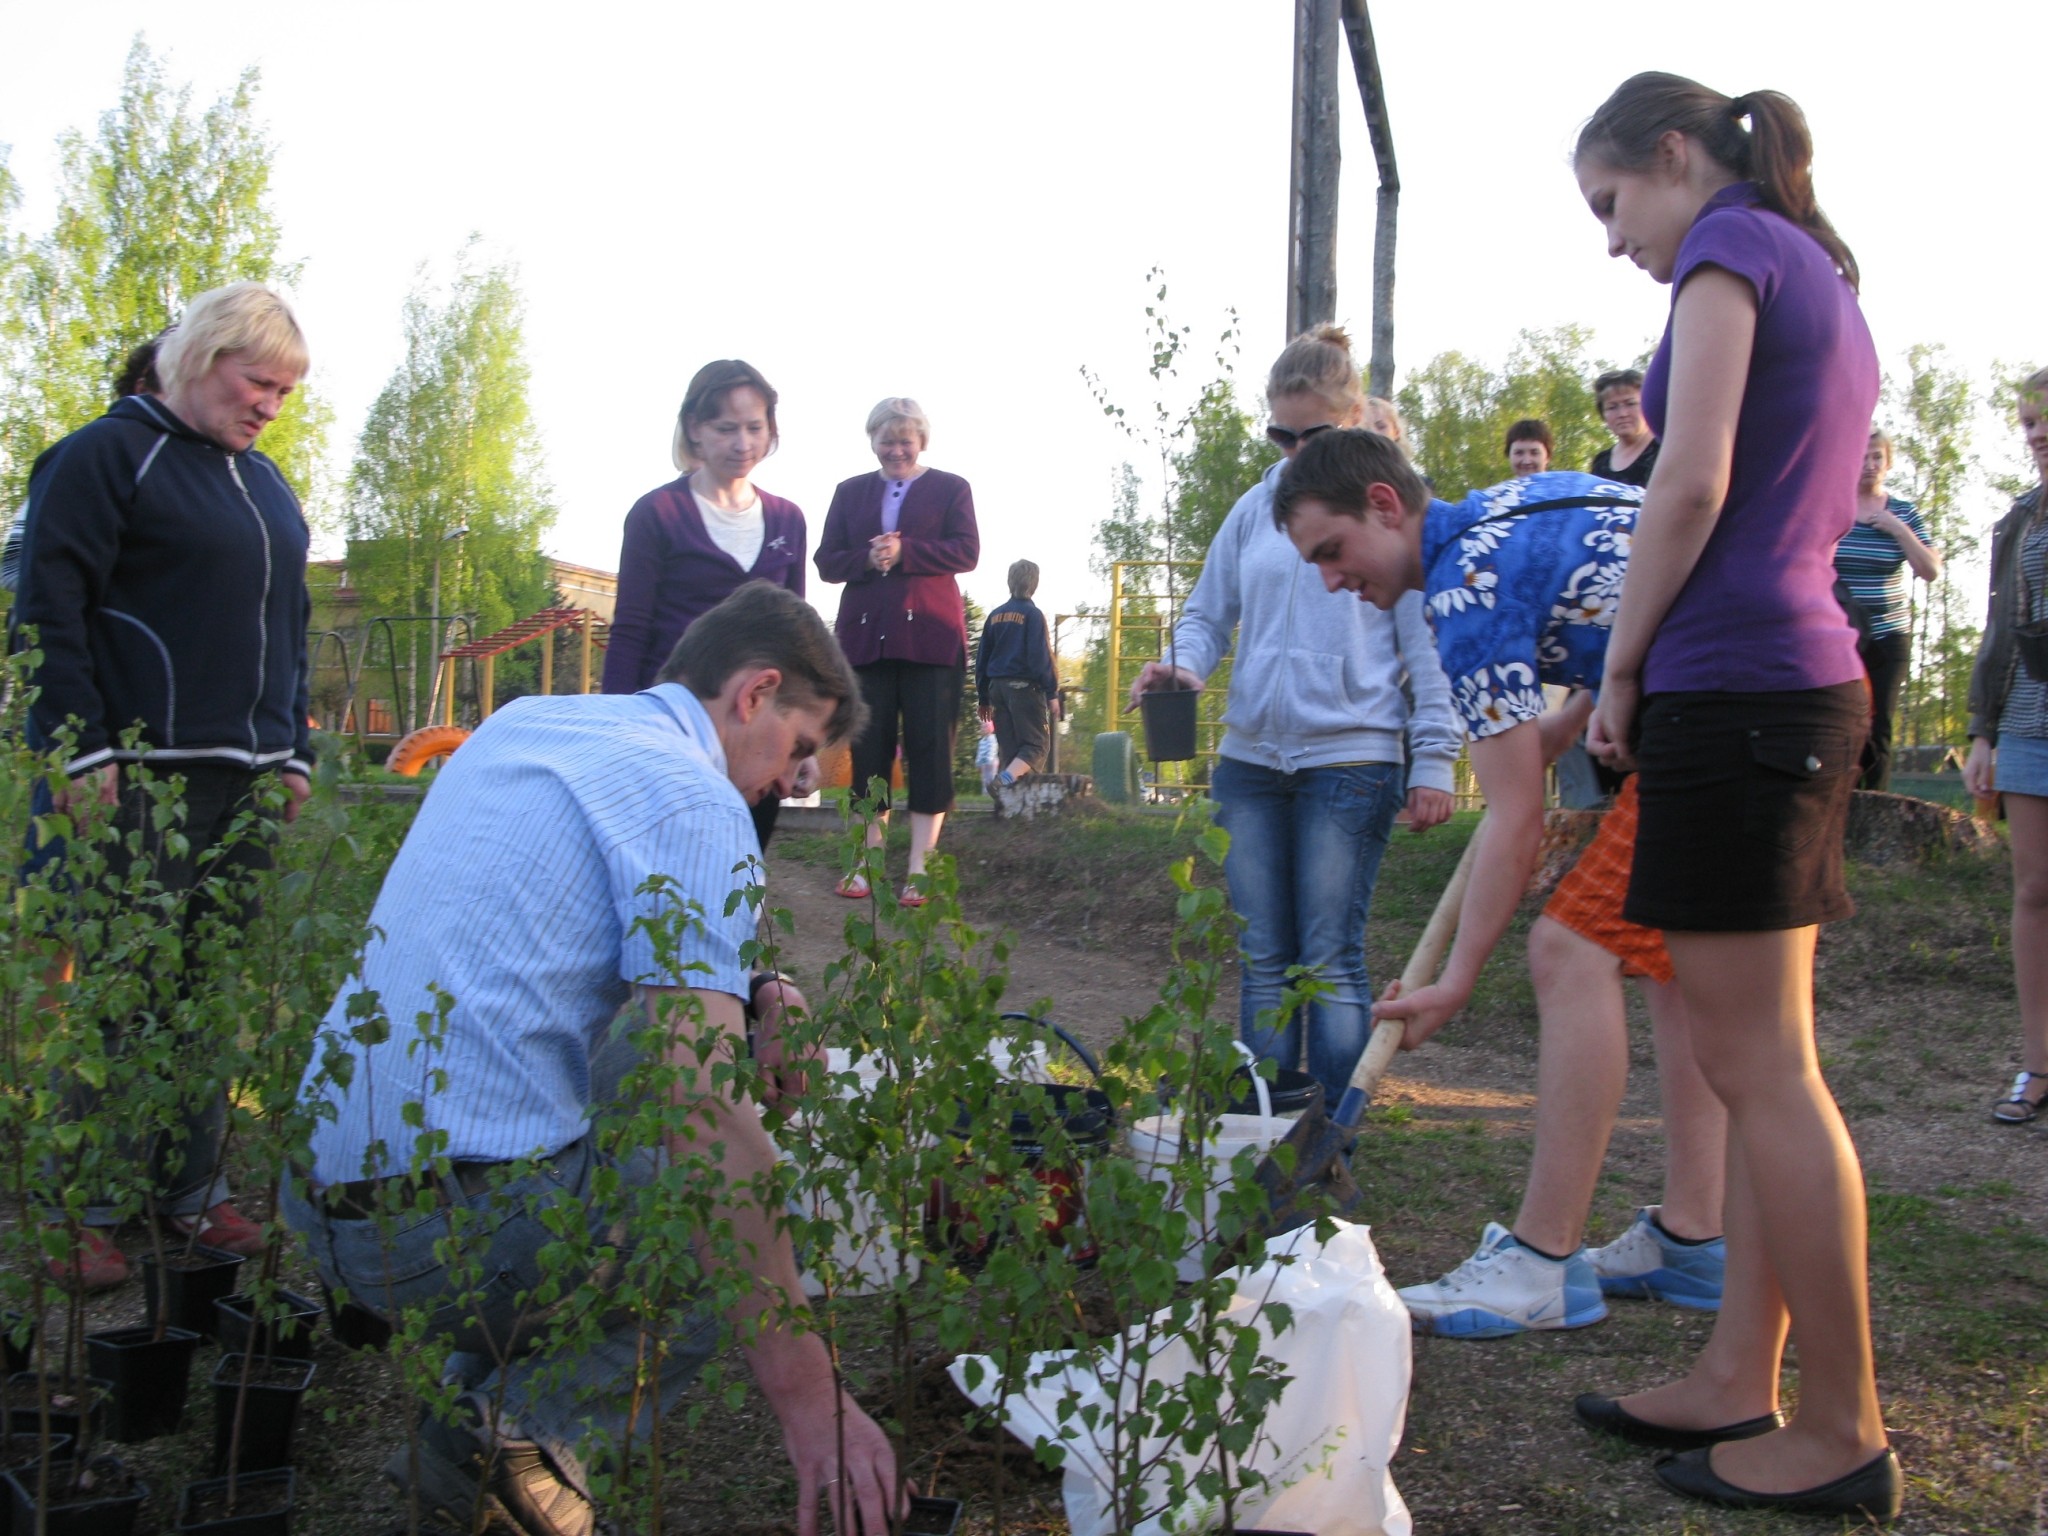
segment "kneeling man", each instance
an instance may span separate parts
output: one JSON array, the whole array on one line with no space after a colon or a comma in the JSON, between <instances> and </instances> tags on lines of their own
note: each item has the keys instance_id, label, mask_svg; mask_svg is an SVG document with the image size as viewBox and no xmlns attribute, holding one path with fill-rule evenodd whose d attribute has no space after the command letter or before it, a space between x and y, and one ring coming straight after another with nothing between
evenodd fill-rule
<instances>
[{"instance_id":1,"label":"kneeling man","mask_svg":"<svg viewBox=\"0 0 2048 1536\"><path fill-rule=\"evenodd\" d=\"M775 1215L742 1194L776 1159L756 1106L703 1066L744 1052L747 1012L759 995L764 1034L800 999L773 974L750 975L740 956L755 927L755 909L734 894L758 881L750 802L791 791L799 763L858 728L859 684L820 616L792 592L756 581L692 624L652 688L630 696L522 697L491 716L442 769L381 889L359 971L327 1015L320 1056L350 1053L353 1068L340 1076L317 1056L302 1091L317 1115L310 1182L290 1181L282 1199L328 1284L383 1318L425 1307L433 1336L454 1344L448 1371L460 1390L454 1422L426 1422L415 1453L399 1452L385 1474L464 1531L480 1509L530 1536L593 1532L588 1459L646 1435L657 1405L632 1396L648 1345L629 1316L605 1316L595 1345L566 1357L545 1347L548 1279L573 1289L592 1276L549 1274L550 1224L581 1222L606 1253L607 1274L630 1259L636 1237L613 1190L652 1183L662 1166L653 1149L613 1158L596 1137L615 1017L638 984L652 1019L673 1030L667 1059L682 1071L691 1124L668 1148L679 1161L715 1148L722 1180L712 1211L751 1260L748 1299L727 1315L755 1323L741 1337L798 1475L800 1532L812 1536L820 1491L875 1533L891 1525L899 1489L893 1453L882 1431L837 1388L823 1341L789 1321L801 1294L791 1246ZM716 1318L699 1315L662 1344L661 1396L679 1394L720 1342ZM659 935L681 899L701 912L670 953ZM451 1250L482 1244L477 1285L449 1272ZM372 1008L395 1024L384 1040L358 1045L355 1026ZM411 1153L423 1135L446 1137L427 1173ZM431 1050L409 1024L439 1018ZM377 1219L402 1203L405 1220Z\"/></svg>"}]
</instances>

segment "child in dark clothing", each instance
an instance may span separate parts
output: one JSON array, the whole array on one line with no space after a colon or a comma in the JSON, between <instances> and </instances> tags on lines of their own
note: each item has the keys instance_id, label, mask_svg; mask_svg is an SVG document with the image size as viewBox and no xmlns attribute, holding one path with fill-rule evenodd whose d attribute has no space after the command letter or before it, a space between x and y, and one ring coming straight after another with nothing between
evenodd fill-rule
<instances>
[{"instance_id":1,"label":"child in dark clothing","mask_svg":"<svg viewBox=\"0 0 2048 1536\"><path fill-rule=\"evenodd\" d=\"M1056 710L1060 703L1049 633L1043 614L1031 599L1039 580L1039 567L1029 560L1016 561L1008 571L1011 599L986 615L976 656L976 679L980 716L995 723L1000 768L996 782L1007 785L1043 769L1049 742L1049 709Z\"/></svg>"}]
</instances>

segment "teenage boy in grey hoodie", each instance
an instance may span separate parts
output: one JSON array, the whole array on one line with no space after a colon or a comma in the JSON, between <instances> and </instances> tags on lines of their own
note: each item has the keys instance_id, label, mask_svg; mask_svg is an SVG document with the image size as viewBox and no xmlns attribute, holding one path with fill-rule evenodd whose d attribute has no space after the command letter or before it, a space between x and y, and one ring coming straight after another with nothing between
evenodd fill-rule
<instances>
[{"instance_id":1,"label":"teenage boy in grey hoodie","mask_svg":"<svg viewBox=\"0 0 2048 1536\"><path fill-rule=\"evenodd\" d=\"M1237 640L1223 735L1211 785L1220 821L1231 837L1224 871L1233 907L1242 918L1240 1035L1262 1059L1297 1067L1306 1041L1307 1066L1334 1105L1369 1037L1373 991L1365 968L1364 935L1372 890L1395 815L1405 804L1416 831L1442 822L1452 810L1453 767L1464 736L1417 592L1386 612L1327 589L1272 520L1272 497L1286 463L1282 461L1245 493L1221 525L1174 635L1172 663L1148 663L1133 688L1201 687ZM1318 430L1362 420L1363 394L1341 332L1327 326L1290 344L1269 380L1270 435L1290 456ZM1284 1020L1276 1012L1292 966L1316 967L1332 991Z\"/></svg>"}]
</instances>

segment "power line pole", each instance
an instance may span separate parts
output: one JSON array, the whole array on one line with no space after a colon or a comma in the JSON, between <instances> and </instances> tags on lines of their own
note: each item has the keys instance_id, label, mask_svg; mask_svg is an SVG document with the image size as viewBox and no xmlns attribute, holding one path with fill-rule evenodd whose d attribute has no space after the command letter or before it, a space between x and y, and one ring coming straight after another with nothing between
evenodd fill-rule
<instances>
[{"instance_id":1,"label":"power line pole","mask_svg":"<svg viewBox=\"0 0 2048 1536\"><path fill-rule=\"evenodd\" d=\"M1336 316L1336 240L1340 159L1337 83L1338 18L1340 0L1295 0L1295 44L1290 182L1287 338Z\"/></svg>"},{"instance_id":2,"label":"power line pole","mask_svg":"<svg viewBox=\"0 0 2048 1536\"><path fill-rule=\"evenodd\" d=\"M1374 247L1372 309L1372 349L1369 373L1370 394L1389 398L1394 388L1393 305L1398 207L1400 186L1384 92L1366 0L1340 0L1343 21L1379 176Z\"/></svg>"}]
</instances>

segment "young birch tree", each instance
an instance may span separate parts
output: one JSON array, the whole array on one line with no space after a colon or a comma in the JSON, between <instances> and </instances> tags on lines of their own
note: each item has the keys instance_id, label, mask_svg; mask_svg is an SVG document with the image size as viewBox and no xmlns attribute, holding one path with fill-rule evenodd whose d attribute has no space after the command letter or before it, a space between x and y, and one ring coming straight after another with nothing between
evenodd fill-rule
<instances>
[{"instance_id":1,"label":"young birch tree","mask_svg":"<svg viewBox=\"0 0 2048 1536\"><path fill-rule=\"evenodd\" d=\"M509 267L475 265L473 244L462 253L444 295L423 276L404 306L405 355L369 411L348 479L349 568L366 616L469 615L480 636L549 604L553 592L539 542L557 515L528 401L529 369L522 340L523 302ZM398 633L421 680L432 676L427 625L407 624ZM501 682L516 687L529 651L500 665Z\"/></svg>"},{"instance_id":2,"label":"young birch tree","mask_svg":"<svg viewBox=\"0 0 2048 1536\"><path fill-rule=\"evenodd\" d=\"M56 213L47 233L9 248L5 226L12 184L0 170L0 342L0 505L17 505L36 456L47 446L105 411L113 377L126 353L175 321L186 302L208 289L247 279L290 285L299 267L279 260L280 232L269 202L274 149L254 113L259 74L251 67L204 113L194 110L190 85L173 85L162 62L138 36L127 57L118 104L102 115L95 135L69 131L58 140L60 175ZM302 387L263 436L262 451L277 461L301 496L316 527L326 506L325 437L332 413ZM308 338L317 360L318 335Z\"/></svg>"}]
</instances>

